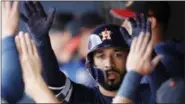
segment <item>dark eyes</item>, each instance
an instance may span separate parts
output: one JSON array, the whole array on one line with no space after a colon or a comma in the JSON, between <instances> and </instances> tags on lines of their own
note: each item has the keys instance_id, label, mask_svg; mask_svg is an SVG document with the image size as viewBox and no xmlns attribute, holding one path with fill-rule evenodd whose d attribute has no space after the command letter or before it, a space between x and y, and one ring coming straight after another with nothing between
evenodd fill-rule
<instances>
[{"instance_id":1,"label":"dark eyes","mask_svg":"<svg viewBox=\"0 0 185 104\"><path fill-rule=\"evenodd\" d=\"M123 55L123 53L115 53L115 57L121 58Z\"/></svg>"},{"instance_id":2,"label":"dark eyes","mask_svg":"<svg viewBox=\"0 0 185 104\"><path fill-rule=\"evenodd\" d=\"M104 59L105 57L105 55L104 54L100 54L96 56L98 59Z\"/></svg>"},{"instance_id":3,"label":"dark eyes","mask_svg":"<svg viewBox=\"0 0 185 104\"><path fill-rule=\"evenodd\" d=\"M113 57L116 58L122 58L123 54L124 53L118 52L114 54ZM99 54L95 57L99 59L104 59L105 57L105 55L103 54Z\"/></svg>"}]
</instances>

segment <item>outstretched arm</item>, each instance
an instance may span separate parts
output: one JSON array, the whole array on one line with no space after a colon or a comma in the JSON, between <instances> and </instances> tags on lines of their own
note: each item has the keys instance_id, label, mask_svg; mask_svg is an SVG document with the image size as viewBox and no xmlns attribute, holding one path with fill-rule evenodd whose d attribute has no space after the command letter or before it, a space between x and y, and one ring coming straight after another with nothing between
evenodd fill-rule
<instances>
[{"instance_id":1,"label":"outstretched arm","mask_svg":"<svg viewBox=\"0 0 185 104\"><path fill-rule=\"evenodd\" d=\"M47 85L44 81L41 74L41 63L40 58L37 51L35 43L31 40L28 33L19 32L19 34L15 39L17 48L19 53L19 57L22 71L24 83L25 83L25 92L30 96L37 102L35 103L59 103L58 99L56 99L55 95L50 91Z\"/></svg>"},{"instance_id":2,"label":"outstretched arm","mask_svg":"<svg viewBox=\"0 0 185 104\"><path fill-rule=\"evenodd\" d=\"M131 45L129 55L128 54L126 65L127 73L125 76L121 86L118 92L116 97L114 98L113 103L137 103L136 98L134 98L138 95L136 94L138 90L142 76L148 75L153 72L154 69L159 62L161 58L162 57L158 55L153 58L152 57L153 47L153 43L150 39L150 33L147 29L145 33L144 29L143 31L141 31L138 37L134 37L134 38ZM146 24L149 25L151 24Z\"/></svg>"},{"instance_id":3,"label":"outstretched arm","mask_svg":"<svg viewBox=\"0 0 185 104\"><path fill-rule=\"evenodd\" d=\"M32 37L35 42L38 49L39 54L41 58L41 60L43 67L43 72L44 78L48 85L48 86L55 87L62 87L65 83L66 79L65 75L61 72L60 72L57 60L51 47L50 40L48 34L50 27L51 27L55 12L55 10L54 9L50 9L48 16L46 14L40 2L38 1L27 1L23 3L26 11L27 16L23 15L25 14L21 14L22 19L25 23ZM61 81L58 81L59 80Z\"/></svg>"},{"instance_id":4,"label":"outstretched arm","mask_svg":"<svg viewBox=\"0 0 185 104\"><path fill-rule=\"evenodd\" d=\"M147 31L151 33L151 25L148 25L152 23L151 22L150 23L148 19L147 21L147 17L142 14L142 15L135 14L135 19L131 18L128 19L131 25L132 29L131 29L132 31L130 35L123 35L124 38L127 43L127 44L131 46L131 42L133 41L134 37L138 37L140 32L145 31ZM168 78L167 74L168 74L166 69L163 64L162 61L160 61L155 68L155 69L152 73L147 76L143 76L146 78L147 78L148 82L150 86L150 89L152 94L152 98L155 99L156 95L156 91L159 86L160 86L162 82L166 80ZM154 52L153 50L152 57L156 56L155 50ZM150 38L152 38L152 34L148 34L150 35ZM120 29L123 34L124 34L122 30L123 29Z\"/></svg>"},{"instance_id":5,"label":"outstretched arm","mask_svg":"<svg viewBox=\"0 0 185 104\"><path fill-rule=\"evenodd\" d=\"M9 103L15 103L19 100L20 100L23 95L24 90L24 86L21 75L19 60L18 55L15 44L14 37L18 29L19 17L19 2L17 1L2 1L2 15L1 19L2 27L2 38L1 36L2 42L2 65L1 76L2 80L1 86L2 90L2 98L8 102Z\"/></svg>"}]
</instances>

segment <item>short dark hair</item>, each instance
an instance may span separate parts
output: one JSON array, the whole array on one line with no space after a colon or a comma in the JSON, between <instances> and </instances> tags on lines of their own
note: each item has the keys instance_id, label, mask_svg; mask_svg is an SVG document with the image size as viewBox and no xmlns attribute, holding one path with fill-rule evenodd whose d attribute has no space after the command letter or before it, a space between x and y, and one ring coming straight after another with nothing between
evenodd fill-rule
<instances>
[{"instance_id":1,"label":"short dark hair","mask_svg":"<svg viewBox=\"0 0 185 104\"><path fill-rule=\"evenodd\" d=\"M68 12L56 12L54 20L50 30L50 32L65 31L66 26L70 21L74 19L74 15L72 13Z\"/></svg>"}]
</instances>

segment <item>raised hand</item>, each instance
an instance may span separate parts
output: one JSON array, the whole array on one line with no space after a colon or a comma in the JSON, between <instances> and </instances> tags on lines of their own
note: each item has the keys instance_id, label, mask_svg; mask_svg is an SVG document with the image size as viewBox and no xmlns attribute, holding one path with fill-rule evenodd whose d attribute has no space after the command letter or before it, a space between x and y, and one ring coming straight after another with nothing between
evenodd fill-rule
<instances>
[{"instance_id":1,"label":"raised hand","mask_svg":"<svg viewBox=\"0 0 185 104\"><path fill-rule=\"evenodd\" d=\"M44 79L49 86L61 86L65 83L65 76L64 74L60 72L57 60L51 46L49 37L48 33L53 21L55 13L55 9L50 9L49 13L47 16L43 8L39 1L25 1L24 3L24 7L26 11L26 15L22 14L21 15L22 20L24 21L28 29L31 34L32 38L36 44L39 54L40 58L41 57L43 73ZM59 78L60 78L64 80L64 81L55 81Z\"/></svg>"},{"instance_id":2,"label":"raised hand","mask_svg":"<svg viewBox=\"0 0 185 104\"><path fill-rule=\"evenodd\" d=\"M18 34L15 39L16 43L16 46L19 53L19 57L21 65L22 72L23 74L23 78L25 85L25 92L37 102L35 103L59 103L59 101L55 96L49 89L47 85L44 81L41 74L41 63L40 58L37 51L35 43L31 39L28 33L19 32L19 36Z\"/></svg>"},{"instance_id":3,"label":"raised hand","mask_svg":"<svg viewBox=\"0 0 185 104\"><path fill-rule=\"evenodd\" d=\"M16 45L19 55L20 62L23 75L23 79L25 84L25 91L29 93L28 94L32 92L30 91L35 84L37 84L42 80L41 71L41 63L40 58L37 51L35 43L30 38L29 34L27 33L19 32L19 36L18 34L15 38Z\"/></svg>"},{"instance_id":4,"label":"raised hand","mask_svg":"<svg viewBox=\"0 0 185 104\"><path fill-rule=\"evenodd\" d=\"M124 28L120 28L120 32L122 33L125 40L130 47L131 45L131 43L134 37L138 37L141 31L142 32L149 32L151 35L151 23L150 21L146 19L146 18L142 13L141 15L135 14L135 17L133 18L128 18L128 21L131 25L131 34L125 33Z\"/></svg>"},{"instance_id":5,"label":"raised hand","mask_svg":"<svg viewBox=\"0 0 185 104\"><path fill-rule=\"evenodd\" d=\"M21 14L21 18L25 23L34 40L36 40L36 42L41 42L46 36L47 38L48 33L53 21L55 12L55 9L50 9L49 12L48 17L46 14L44 10L44 9L39 1L25 1L24 3L24 7L26 11L26 15L25 16L22 12Z\"/></svg>"},{"instance_id":6,"label":"raised hand","mask_svg":"<svg viewBox=\"0 0 185 104\"><path fill-rule=\"evenodd\" d=\"M15 36L16 33L18 29L19 21L19 2L17 1L11 1L13 2L9 1L2 1L2 38L6 37L7 36Z\"/></svg>"},{"instance_id":7,"label":"raised hand","mask_svg":"<svg viewBox=\"0 0 185 104\"><path fill-rule=\"evenodd\" d=\"M127 60L126 65L127 71L135 71L141 74L142 75L147 75L151 73L159 62L161 58L162 57L158 55L153 58L152 57L153 47L153 43L150 39L150 33L148 32L141 32L139 36L140 37L134 37L134 38L132 42L129 54Z\"/></svg>"}]
</instances>

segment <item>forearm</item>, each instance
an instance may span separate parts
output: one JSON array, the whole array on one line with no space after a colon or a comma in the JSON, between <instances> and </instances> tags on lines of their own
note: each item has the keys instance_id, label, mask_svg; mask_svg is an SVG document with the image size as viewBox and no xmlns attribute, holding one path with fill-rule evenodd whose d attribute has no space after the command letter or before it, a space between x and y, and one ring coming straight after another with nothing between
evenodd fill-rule
<instances>
[{"instance_id":1,"label":"forearm","mask_svg":"<svg viewBox=\"0 0 185 104\"><path fill-rule=\"evenodd\" d=\"M36 83L33 87L32 85L32 90L30 90L30 95L36 102L37 103L61 103L59 101L51 91L50 91L48 87L44 81L45 80L40 79L39 81L38 79L37 85Z\"/></svg>"},{"instance_id":2,"label":"forearm","mask_svg":"<svg viewBox=\"0 0 185 104\"><path fill-rule=\"evenodd\" d=\"M22 73L20 69L21 69L19 59L18 53L15 45L14 35L3 38L2 43L2 78L2 97L6 99L9 102L14 103L19 100L20 100L23 94L24 90L24 86L22 78Z\"/></svg>"},{"instance_id":3,"label":"forearm","mask_svg":"<svg viewBox=\"0 0 185 104\"><path fill-rule=\"evenodd\" d=\"M38 42L38 40L36 40L37 45L40 57L41 57L42 64L43 68L43 72L44 78L49 86L56 87L60 87L64 85L65 83L66 76L65 78L65 76L59 69L58 63L55 55L52 49L50 42L49 36L47 35L45 35L46 37ZM61 81L58 81L59 80Z\"/></svg>"},{"instance_id":4,"label":"forearm","mask_svg":"<svg viewBox=\"0 0 185 104\"><path fill-rule=\"evenodd\" d=\"M136 97L138 90L141 78L142 78L142 76L136 72L132 71L128 72L126 73L128 74L126 74L122 83L118 92L117 93L116 97L114 98L113 103L134 103L136 101Z\"/></svg>"}]
</instances>

